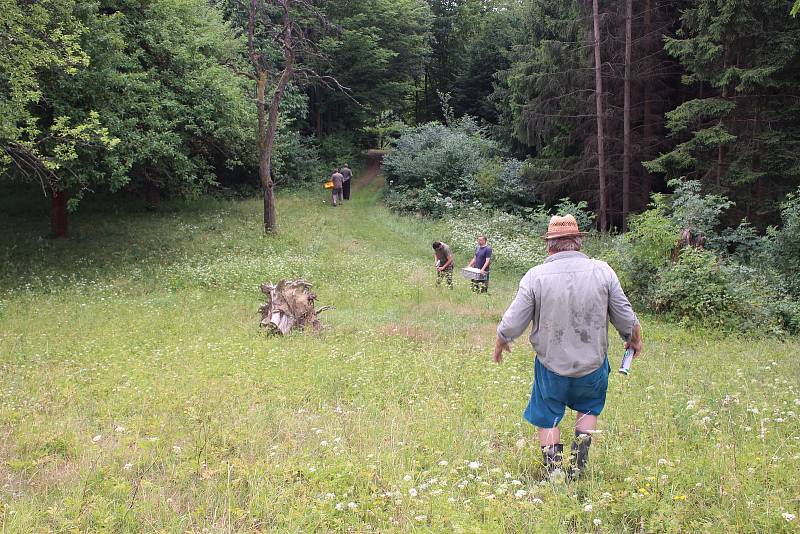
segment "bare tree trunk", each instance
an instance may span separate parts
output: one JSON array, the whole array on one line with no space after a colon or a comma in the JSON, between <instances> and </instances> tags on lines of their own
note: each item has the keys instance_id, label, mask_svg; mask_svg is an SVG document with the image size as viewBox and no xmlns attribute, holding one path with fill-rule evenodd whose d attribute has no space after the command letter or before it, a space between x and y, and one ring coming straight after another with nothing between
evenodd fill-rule
<instances>
[{"instance_id":1,"label":"bare tree trunk","mask_svg":"<svg viewBox=\"0 0 800 534\"><path fill-rule=\"evenodd\" d=\"M653 153L651 146L654 141L654 125L651 100L653 95L652 85L653 67L653 51L651 32L652 19L651 6L651 0L645 0L643 26L644 48L641 55L645 58L644 69L646 76L644 81L643 98L643 141L642 146L646 148L640 155L640 160L644 161L652 159ZM644 168L642 179L640 195L642 206L648 206L652 184L652 178L649 172Z\"/></svg>"},{"instance_id":2,"label":"bare tree trunk","mask_svg":"<svg viewBox=\"0 0 800 534\"><path fill-rule=\"evenodd\" d=\"M248 48L253 65L256 72L258 121L258 138L260 154L259 165L259 175L263 190L264 206L264 229L266 233L276 232L277 228L275 200L271 164L278 119L279 107L287 86L294 73L295 54L292 30L292 22L290 14L291 0L283 0L277 3L283 10L281 40L281 44L285 62L270 102L269 111L266 111L266 88L268 69L255 49L254 42L254 26L261 5L255 0L251 0L249 12L248 29Z\"/></svg>"},{"instance_id":3,"label":"bare tree trunk","mask_svg":"<svg viewBox=\"0 0 800 534\"><path fill-rule=\"evenodd\" d=\"M626 0L626 30L625 53L624 97L623 138L623 158L622 211L622 225L623 231L627 231L628 227L628 219L630 208L631 138L630 139L631 130L630 89L631 67L632 41L632 0Z\"/></svg>"},{"instance_id":4,"label":"bare tree trunk","mask_svg":"<svg viewBox=\"0 0 800 534\"><path fill-rule=\"evenodd\" d=\"M259 158L259 176L263 192L263 201L264 231L268 233L276 231L276 212L275 208L273 184L271 173L271 147L268 147L268 133L265 100L267 73L263 71L258 73L257 87L258 126Z\"/></svg>"},{"instance_id":5,"label":"bare tree trunk","mask_svg":"<svg viewBox=\"0 0 800 534\"><path fill-rule=\"evenodd\" d=\"M603 105L603 89L601 69L601 57L599 33L600 29L599 11L598 0L593 0L594 49L595 67L595 75L596 89L595 93L597 121L597 132L599 184L599 191L598 214L600 231L605 232L607 228L607 198L605 169L604 136L603 124L604 120Z\"/></svg>"},{"instance_id":6,"label":"bare tree trunk","mask_svg":"<svg viewBox=\"0 0 800 534\"><path fill-rule=\"evenodd\" d=\"M67 225L68 219L67 204L68 196L64 191L53 191L51 203L51 233L53 237L60 238L67 236Z\"/></svg>"},{"instance_id":7,"label":"bare tree trunk","mask_svg":"<svg viewBox=\"0 0 800 534\"><path fill-rule=\"evenodd\" d=\"M321 92L319 86L315 84L315 113L316 127L315 129L317 138L321 140L323 133L323 126L321 106Z\"/></svg>"}]
</instances>

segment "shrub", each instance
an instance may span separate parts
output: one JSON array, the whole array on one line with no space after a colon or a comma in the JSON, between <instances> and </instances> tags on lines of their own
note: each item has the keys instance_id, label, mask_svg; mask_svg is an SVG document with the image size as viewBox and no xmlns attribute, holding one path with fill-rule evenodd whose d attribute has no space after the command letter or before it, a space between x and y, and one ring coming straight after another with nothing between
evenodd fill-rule
<instances>
[{"instance_id":1,"label":"shrub","mask_svg":"<svg viewBox=\"0 0 800 534\"><path fill-rule=\"evenodd\" d=\"M680 235L680 229L676 223L667 216L667 206L665 196L653 193L650 208L641 214L631 217L629 223L629 232L625 234L620 244L621 250L621 265L631 289L639 300L644 300L649 292L658 272L669 264L671 251Z\"/></svg>"},{"instance_id":2,"label":"shrub","mask_svg":"<svg viewBox=\"0 0 800 534\"><path fill-rule=\"evenodd\" d=\"M800 189L795 193L789 194L786 201L781 207L781 219L783 223L781 229L769 228L767 239L763 242L764 255L775 270L785 277L787 290L796 298L800 297Z\"/></svg>"},{"instance_id":3,"label":"shrub","mask_svg":"<svg viewBox=\"0 0 800 534\"><path fill-rule=\"evenodd\" d=\"M797 332L800 325L800 307L797 302L788 299L776 284L779 280L762 270L722 260L711 251L688 248L682 251L678 262L673 266L661 270L653 292L653 302L655 310L683 323L719 328L728 331L771 333Z\"/></svg>"},{"instance_id":4,"label":"shrub","mask_svg":"<svg viewBox=\"0 0 800 534\"><path fill-rule=\"evenodd\" d=\"M684 180L674 179L668 184L675 189L672 198L671 213L670 218L680 229L689 228L705 234L708 248L724 249L724 244L716 230L720 223L720 219L724 211L735 204L726 197L721 195L705 195L701 193L702 187L699 180Z\"/></svg>"},{"instance_id":5,"label":"shrub","mask_svg":"<svg viewBox=\"0 0 800 534\"><path fill-rule=\"evenodd\" d=\"M472 204L476 200L482 204L498 207L510 211L514 211L532 198L532 192L523 179L523 163L517 160L499 158L495 144L487 138L484 131L470 117L464 117L449 127L436 123L430 123L414 128L407 129L396 143L395 150L384 158L383 165L387 178L385 194L390 205L396 209L408 209L434 215L437 211L430 202L438 195L454 204ZM416 200L420 201L418 205L412 204Z\"/></svg>"},{"instance_id":6,"label":"shrub","mask_svg":"<svg viewBox=\"0 0 800 534\"><path fill-rule=\"evenodd\" d=\"M681 322L728 328L735 322L740 303L736 297L729 289L729 280L726 274L720 267L718 258L710 251L688 248L683 250L678 262L670 268L662 269L653 293L653 301L656 311L661 312Z\"/></svg>"},{"instance_id":7,"label":"shrub","mask_svg":"<svg viewBox=\"0 0 800 534\"><path fill-rule=\"evenodd\" d=\"M384 158L383 165L390 183L389 189L405 190L431 188L441 194L459 200L471 200L475 198L478 187L475 178L483 162L484 155L492 149L492 144L479 136L469 134L462 130L451 129L436 123L430 123L419 127L410 129L399 139L395 150Z\"/></svg>"}]
</instances>

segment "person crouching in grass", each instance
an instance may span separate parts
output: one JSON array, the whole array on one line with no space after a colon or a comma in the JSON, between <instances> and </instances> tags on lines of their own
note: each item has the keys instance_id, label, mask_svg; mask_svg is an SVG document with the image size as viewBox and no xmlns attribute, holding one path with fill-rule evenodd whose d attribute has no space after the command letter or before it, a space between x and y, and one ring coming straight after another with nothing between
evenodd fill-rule
<instances>
[{"instance_id":1,"label":"person crouching in grass","mask_svg":"<svg viewBox=\"0 0 800 534\"><path fill-rule=\"evenodd\" d=\"M609 320L625 342L625 347L634 349L634 357L639 357L643 347L641 327L613 269L604 262L590 258L581 252L583 234L579 229L574 216L552 217L545 237L548 257L542 264L530 269L520 282L517 294L498 326L494 359L499 364L502 360L504 351L510 352L510 343L521 335L532 322L530 340L535 352L534 381L530 400L524 415L526 420L537 427L545 467L550 475L563 467L563 447L558 426L564 416L566 407L576 411L575 438L572 444L569 475L574 478L585 472L593 433L597 426L597 420L605 404L610 367L607 355Z\"/></svg>"},{"instance_id":2,"label":"person crouching in grass","mask_svg":"<svg viewBox=\"0 0 800 534\"><path fill-rule=\"evenodd\" d=\"M453 287L453 269L454 257L449 246L447 244L436 241L431 244L434 251L435 266L437 270L437 274L436 285L439 286L443 278L446 279L448 285L451 290Z\"/></svg>"}]
</instances>

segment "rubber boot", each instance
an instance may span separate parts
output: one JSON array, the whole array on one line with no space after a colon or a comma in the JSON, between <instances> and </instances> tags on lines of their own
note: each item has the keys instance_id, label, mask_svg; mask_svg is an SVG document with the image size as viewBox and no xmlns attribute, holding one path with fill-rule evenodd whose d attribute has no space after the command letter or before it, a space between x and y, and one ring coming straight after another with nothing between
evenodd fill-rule
<instances>
[{"instance_id":1,"label":"rubber boot","mask_svg":"<svg viewBox=\"0 0 800 534\"><path fill-rule=\"evenodd\" d=\"M542 450L544 463L548 476L557 470L563 470L563 445L559 443L549 446L545 446L541 448Z\"/></svg>"},{"instance_id":2,"label":"rubber boot","mask_svg":"<svg viewBox=\"0 0 800 534\"><path fill-rule=\"evenodd\" d=\"M574 479L579 478L585 471L588 463L589 453L589 448L591 444L592 438L591 434L581 432L577 430L575 432L575 438L571 446L570 463L570 477Z\"/></svg>"}]
</instances>

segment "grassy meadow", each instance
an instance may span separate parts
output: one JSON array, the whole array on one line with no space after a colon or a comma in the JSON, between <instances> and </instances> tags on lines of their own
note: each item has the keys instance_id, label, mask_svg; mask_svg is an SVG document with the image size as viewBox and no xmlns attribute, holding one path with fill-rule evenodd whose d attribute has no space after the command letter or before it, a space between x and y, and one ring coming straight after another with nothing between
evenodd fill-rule
<instances>
[{"instance_id":1,"label":"grassy meadow","mask_svg":"<svg viewBox=\"0 0 800 534\"><path fill-rule=\"evenodd\" d=\"M46 220L42 215L0 214L0 445L0 533L80 532L489 532L798 532L800 511L800 343L796 340L729 338L663 323L641 311L647 349L629 377L611 376L607 405L591 453L591 472L577 483L540 483L542 471L534 430L522 418L532 382L533 358L527 339L521 339L501 366L491 362L495 325L512 298L521 273L503 272L500 257L489 295L472 295L467 281L457 278L455 290L435 288L430 241L449 238L435 222L393 215L380 205L376 184L355 192L353 201L335 209L324 203L322 190L279 195L279 236L262 236L260 201L203 201L167 205L160 213L86 209L73 216L70 240L44 239ZM337 307L321 316L325 332L269 338L258 329L259 283L298 276L313 282L319 304ZM611 366L618 365L623 348L614 336ZM569 438L573 416L561 426ZM457 267L470 259L460 253Z\"/></svg>"}]
</instances>

